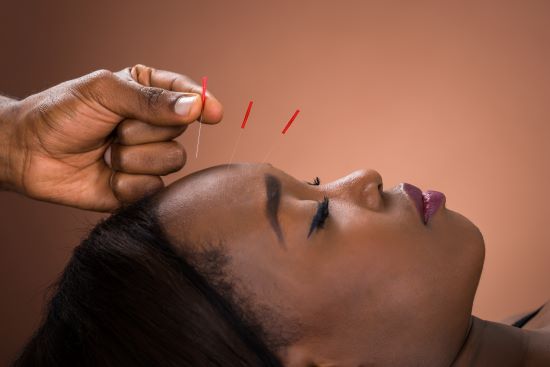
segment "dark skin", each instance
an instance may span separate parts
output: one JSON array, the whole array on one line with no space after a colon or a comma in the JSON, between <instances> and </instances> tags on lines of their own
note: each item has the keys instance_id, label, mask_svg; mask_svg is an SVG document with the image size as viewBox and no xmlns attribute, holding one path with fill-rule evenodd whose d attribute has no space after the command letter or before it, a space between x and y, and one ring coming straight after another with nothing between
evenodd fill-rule
<instances>
[{"instance_id":1,"label":"dark skin","mask_svg":"<svg viewBox=\"0 0 550 367\"><path fill-rule=\"evenodd\" d=\"M159 214L167 234L183 252L217 244L230 256L228 275L237 285L237 291L260 309L268 308L280 315L279 321L298 324L300 337L292 341L288 347L276 351L287 366L548 366L550 362L550 310L546 307L522 329L471 317L472 303L482 268L484 255L483 239L477 228L463 216L445 208L440 209L426 227L414 206L397 187L384 191L380 174L371 170L358 171L335 182L315 186L295 179L268 165L241 164L207 169L179 180L159 195ZM101 71L62 84L19 101L0 96L0 188L19 192L33 198L98 211L109 211L164 187L160 176L179 170L185 161L185 151L172 140L202 113L204 123L217 123L222 117L222 106L210 93L203 107L200 100L201 87L182 75L138 65L115 73ZM329 199L330 214L323 227L310 232L312 219L325 196ZM279 327L266 321L266 328Z\"/></svg>"},{"instance_id":2,"label":"dark skin","mask_svg":"<svg viewBox=\"0 0 550 367\"><path fill-rule=\"evenodd\" d=\"M250 298L260 309L266 306L294 323L299 322L301 337L279 353L286 366L354 366L367 365L396 366L489 366L537 366L550 361L548 333L523 330L471 317L472 304L484 261L484 242L479 230L464 216L442 207L428 225L424 225L413 203L404 195L399 186L383 192L381 176L374 170L357 171L337 181L316 186L295 179L269 165L241 164L210 168L187 177L171 185L159 197L159 214L167 233L176 246L195 246L194 252L217 243L229 256L228 274L242 296ZM307 237L310 224L320 202L326 196L330 201L330 214L323 227ZM268 188L272 178L280 183L280 201L277 218L281 233L271 219Z\"/></svg>"},{"instance_id":3,"label":"dark skin","mask_svg":"<svg viewBox=\"0 0 550 367\"><path fill-rule=\"evenodd\" d=\"M212 124L220 122L224 109L214 96L208 92L205 105L201 102L202 87L183 75L139 65L115 73L103 70L63 83L19 101L4 97L0 97L0 189L16 191L33 198L96 211L111 211L124 204L161 189L164 185L161 176L177 171L184 166L186 158L185 149L172 139L182 134L188 125L198 119L202 112L202 122Z\"/></svg>"}]
</instances>

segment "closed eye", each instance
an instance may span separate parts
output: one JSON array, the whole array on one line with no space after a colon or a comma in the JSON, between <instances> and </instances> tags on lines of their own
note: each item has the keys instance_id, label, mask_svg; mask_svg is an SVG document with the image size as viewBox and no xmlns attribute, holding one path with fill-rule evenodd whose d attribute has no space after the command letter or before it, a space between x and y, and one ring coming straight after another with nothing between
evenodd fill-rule
<instances>
[{"instance_id":1,"label":"closed eye","mask_svg":"<svg viewBox=\"0 0 550 367\"><path fill-rule=\"evenodd\" d=\"M312 220L307 237L308 239L314 231L320 229L324 227L325 222L329 215L329 199L325 196L322 202L318 202L317 210Z\"/></svg>"}]
</instances>

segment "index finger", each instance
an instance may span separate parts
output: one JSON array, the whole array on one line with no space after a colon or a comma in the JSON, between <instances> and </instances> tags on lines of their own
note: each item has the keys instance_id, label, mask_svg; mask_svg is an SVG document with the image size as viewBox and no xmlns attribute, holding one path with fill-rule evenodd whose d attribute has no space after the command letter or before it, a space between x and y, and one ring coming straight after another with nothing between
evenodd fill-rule
<instances>
[{"instance_id":1,"label":"index finger","mask_svg":"<svg viewBox=\"0 0 550 367\"><path fill-rule=\"evenodd\" d=\"M174 72L156 69L139 64L133 67L122 70L123 76L131 79L143 85L155 87L178 92L202 94L202 86L197 83L188 77ZM223 107L219 101L207 89L205 104L203 108L202 119L202 123L215 124L220 122L223 116Z\"/></svg>"}]
</instances>

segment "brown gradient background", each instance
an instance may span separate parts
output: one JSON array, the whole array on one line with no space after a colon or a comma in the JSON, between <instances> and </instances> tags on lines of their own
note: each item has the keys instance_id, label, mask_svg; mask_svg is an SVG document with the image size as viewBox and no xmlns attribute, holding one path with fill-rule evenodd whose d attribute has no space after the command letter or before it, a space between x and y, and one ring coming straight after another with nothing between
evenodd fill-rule
<instances>
[{"instance_id":1,"label":"brown gradient background","mask_svg":"<svg viewBox=\"0 0 550 367\"><path fill-rule=\"evenodd\" d=\"M271 145L280 140L269 161L302 180L318 176L327 182L358 168L375 167L382 175L387 189L402 181L446 192L448 207L464 214L480 227L486 239L487 258L474 309L476 315L495 320L540 306L550 294L549 284L550 226L549 171L550 139L550 1L247 1L200 1L160 2L64 1L3 1L0 15L1 91L19 98L100 68L115 70L137 63L182 72L198 80L208 74L210 90L225 104L225 119L219 126L203 128L199 160L193 159L198 125L192 125L181 139L190 154L187 166L170 180L208 166L227 162L239 133L239 127L249 99L256 101L236 154L235 161L261 161ZM0 365L11 361L38 323L47 287L59 275L73 248L101 215L34 201L9 193L0 193L0 233L2 237L0 259ZM303 111L282 141L279 131L297 107Z\"/></svg>"}]
</instances>

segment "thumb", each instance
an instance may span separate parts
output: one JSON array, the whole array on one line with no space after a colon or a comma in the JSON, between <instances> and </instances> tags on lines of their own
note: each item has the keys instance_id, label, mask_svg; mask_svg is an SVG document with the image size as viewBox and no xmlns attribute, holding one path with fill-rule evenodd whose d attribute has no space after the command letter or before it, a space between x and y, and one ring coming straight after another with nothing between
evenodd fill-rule
<instances>
[{"instance_id":1,"label":"thumb","mask_svg":"<svg viewBox=\"0 0 550 367\"><path fill-rule=\"evenodd\" d=\"M125 80L110 72L100 73L98 77L92 78L92 82L88 86L93 97L107 109L125 118L131 118L161 126L170 126L188 124L198 119L201 113L202 107L200 95L193 93L182 93L154 87L144 86L132 81Z\"/></svg>"}]
</instances>

